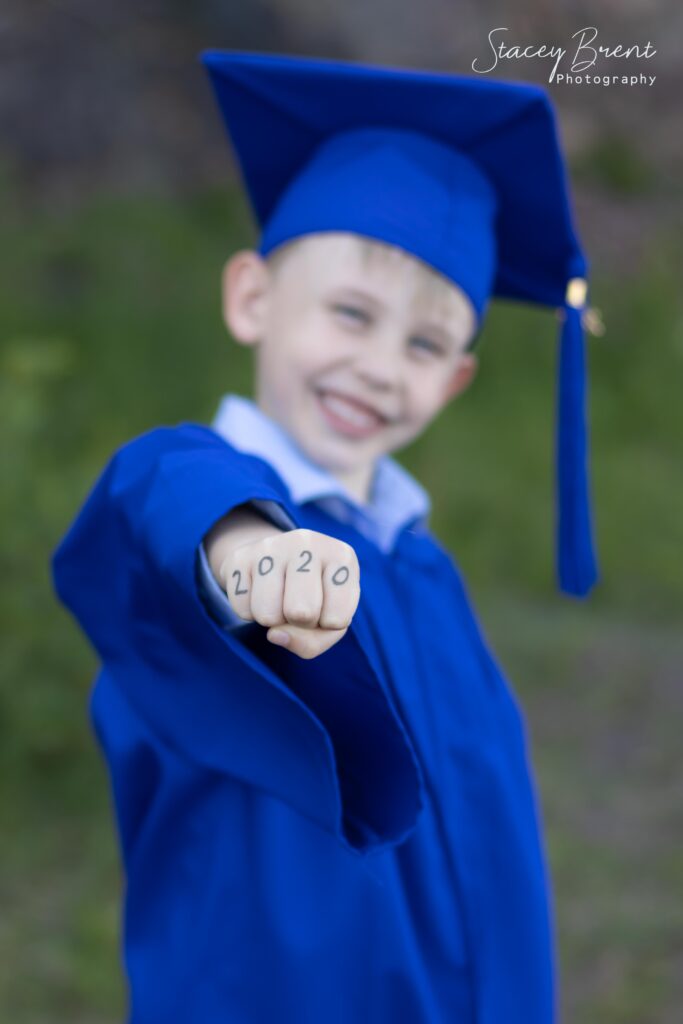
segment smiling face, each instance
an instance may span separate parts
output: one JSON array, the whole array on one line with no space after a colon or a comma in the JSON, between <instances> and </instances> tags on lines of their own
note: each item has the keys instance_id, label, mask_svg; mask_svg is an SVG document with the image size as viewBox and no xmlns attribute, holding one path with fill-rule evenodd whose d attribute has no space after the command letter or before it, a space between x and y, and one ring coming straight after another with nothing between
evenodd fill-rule
<instances>
[{"instance_id":1,"label":"smiling face","mask_svg":"<svg viewBox=\"0 0 683 1024\"><path fill-rule=\"evenodd\" d=\"M329 232L300 237L264 260L255 252L238 252L226 265L224 273L224 317L235 339L257 347L256 399L261 409L280 424L309 459L331 471L360 501L366 501L376 459L406 446L423 431L448 401L468 385L476 369L476 356L465 350L474 333L476 320L472 305L461 290L401 249L346 233Z\"/></svg>"}]
</instances>

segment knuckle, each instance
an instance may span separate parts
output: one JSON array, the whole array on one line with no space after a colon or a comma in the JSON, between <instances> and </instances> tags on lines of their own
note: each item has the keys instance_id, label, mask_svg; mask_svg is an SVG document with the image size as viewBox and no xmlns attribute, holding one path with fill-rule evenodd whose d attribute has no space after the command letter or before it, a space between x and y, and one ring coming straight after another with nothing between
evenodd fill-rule
<instances>
[{"instance_id":1,"label":"knuckle","mask_svg":"<svg viewBox=\"0 0 683 1024\"><path fill-rule=\"evenodd\" d=\"M277 532L262 538L253 546L260 556L264 553L271 553L279 547L285 534Z\"/></svg>"},{"instance_id":2,"label":"knuckle","mask_svg":"<svg viewBox=\"0 0 683 1024\"><path fill-rule=\"evenodd\" d=\"M275 626L281 623L282 619L281 615L274 609L258 609L254 614L255 621L264 626L268 627Z\"/></svg>"},{"instance_id":3,"label":"knuckle","mask_svg":"<svg viewBox=\"0 0 683 1024\"><path fill-rule=\"evenodd\" d=\"M349 617L341 614L332 614L330 615L326 615L324 621L324 628L332 630L341 630L346 628L349 623Z\"/></svg>"},{"instance_id":4,"label":"knuckle","mask_svg":"<svg viewBox=\"0 0 683 1024\"><path fill-rule=\"evenodd\" d=\"M345 561L352 561L356 557L354 548L347 542L339 541L339 547L341 556L343 557Z\"/></svg>"},{"instance_id":5,"label":"knuckle","mask_svg":"<svg viewBox=\"0 0 683 1024\"><path fill-rule=\"evenodd\" d=\"M311 605L296 604L291 606L286 607L285 612L288 621L297 624L308 625L317 623L318 619L318 613Z\"/></svg>"},{"instance_id":6,"label":"knuckle","mask_svg":"<svg viewBox=\"0 0 683 1024\"><path fill-rule=\"evenodd\" d=\"M253 553L254 545L250 544L243 544L236 548L233 548L227 557L225 562L229 562L231 569L237 568L242 569L248 568L253 560Z\"/></svg>"},{"instance_id":7,"label":"knuckle","mask_svg":"<svg viewBox=\"0 0 683 1024\"><path fill-rule=\"evenodd\" d=\"M359 565L357 556L354 548L349 544L345 542L339 542L338 550L335 553L340 563L348 568L356 575L359 570Z\"/></svg>"},{"instance_id":8,"label":"knuckle","mask_svg":"<svg viewBox=\"0 0 683 1024\"><path fill-rule=\"evenodd\" d=\"M250 553L252 566L255 567L263 556L272 552L272 538L270 537L260 539L251 545Z\"/></svg>"}]
</instances>

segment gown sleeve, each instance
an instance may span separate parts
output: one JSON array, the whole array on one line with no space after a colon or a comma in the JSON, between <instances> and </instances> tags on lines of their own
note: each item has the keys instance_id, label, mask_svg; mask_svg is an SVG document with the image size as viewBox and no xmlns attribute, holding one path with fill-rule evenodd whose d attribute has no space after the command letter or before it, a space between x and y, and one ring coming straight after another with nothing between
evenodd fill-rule
<instances>
[{"instance_id":1,"label":"gown sleeve","mask_svg":"<svg viewBox=\"0 0 683 1024\"><path fill-rule=\"evenodd\" d=\"M267 791L334 834L349 850L361 855L402 841L413 831L424 800L419 762L385 686L361 645L353 624L342 640L326 653L308 662L267 642L264 628L254 623L226 630L212 618L199 595L196 552L209 528L232 508L253 500L277 503L296 525L297 514L281 481L264 461L237 451L207 427L183 424L150 431L121 448L111 459L52 558L55 591L80 624L128 703L162 742L194 762Z\"/></svg>"}]
</instances>

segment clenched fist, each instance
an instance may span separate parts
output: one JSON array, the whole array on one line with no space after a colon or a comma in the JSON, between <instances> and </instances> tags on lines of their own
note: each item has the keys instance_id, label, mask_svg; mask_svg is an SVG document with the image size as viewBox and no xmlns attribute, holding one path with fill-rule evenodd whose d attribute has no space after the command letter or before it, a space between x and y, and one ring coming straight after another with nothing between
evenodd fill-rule
<instances>
[{"instance_id":1,"label":"clenched fist","mask_svg":"<svg viewBox=\"0 0 683 1024\"><path fill-rule=\"evenodd\" d=\"M358 605L360 594L358 559L352 546L326 535L305 528L282 532L260 520L257 529L253 529L254 519L241 521L251 523L253 528L240 531L240 522L234 514L225 521L237 527L230 533L231 544L224 541L216 574L236 614L246 621L255 621L268 627L268 641L284 646L302 658L314 658L330 648L344 636Z\"/></svg>"}]
</instances>

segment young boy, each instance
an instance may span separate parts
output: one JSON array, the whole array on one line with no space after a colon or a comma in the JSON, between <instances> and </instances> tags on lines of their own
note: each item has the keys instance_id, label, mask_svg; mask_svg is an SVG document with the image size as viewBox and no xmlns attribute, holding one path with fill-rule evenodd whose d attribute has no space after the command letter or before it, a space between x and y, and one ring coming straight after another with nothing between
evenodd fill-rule
<instances>
[{"instance_id":1,"label":"young boy","mask_svg":"<svg viewBox=\"0 0 683 1024\"><path fill-rule=\"evenodd\" d=\"M212 428L191 424L153 430L116 452L54 557L56 588L94 644L103 663L91 699L94 725L110 767L126 874L125 953L133 1022L341 1024L549 1024L555 1019L554 956L549 887L521 711L480 633L456 566L427 529L429 498L388 453L406 446L472 381L478 362L471 347L492 293L564 307L560 378L559 569L564 590L584 595L595 580L586 478L581 318L585 266L573 232L551 108L537 88L323 61L213 52L204 55L262 230L258 251L240 251L225 264L223 314L234 339L256 349L256 401L226 396Z\"/></svg>"}]
</instances>

